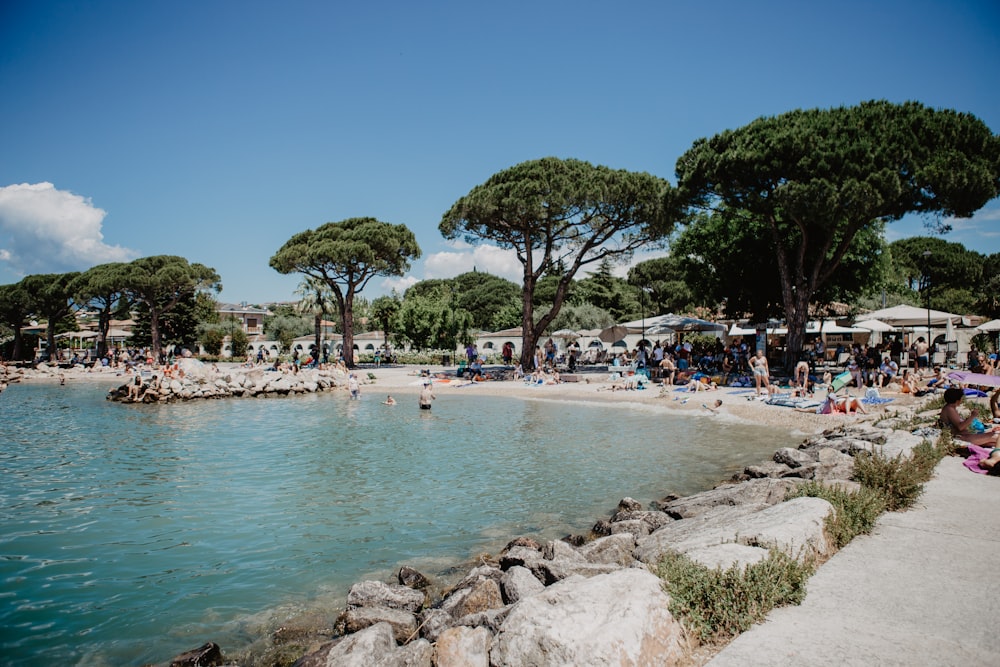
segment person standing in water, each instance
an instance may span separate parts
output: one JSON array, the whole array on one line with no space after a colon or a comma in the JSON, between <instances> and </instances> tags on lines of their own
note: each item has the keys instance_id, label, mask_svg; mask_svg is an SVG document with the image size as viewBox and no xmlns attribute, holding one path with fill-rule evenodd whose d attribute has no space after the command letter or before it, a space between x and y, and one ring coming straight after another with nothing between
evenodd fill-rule
<instances>
[{"instance_id":1,"label":"person standing in water","mask_svg":"<svg viewBox=\"0 0 1000 667\"><path fill-rule=\"evenodd\" d=\"M430 410L434 399L436 398L432 391L432 387L431 382L427 381L423 383L423 387L419 395L419 406L421 410Z\"/></svg>"}]
</instances>

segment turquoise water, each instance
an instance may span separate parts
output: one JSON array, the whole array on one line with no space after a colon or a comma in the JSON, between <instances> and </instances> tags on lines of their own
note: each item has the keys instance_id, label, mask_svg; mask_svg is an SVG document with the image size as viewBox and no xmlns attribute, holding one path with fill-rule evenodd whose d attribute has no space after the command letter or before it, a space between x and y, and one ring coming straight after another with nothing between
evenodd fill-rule
<instances>
[{"instance_id":1,"label":"turquoise water","mask_svg":"<svg viewBox=\"0 0 1000 667\"><path fill-rule=\"evenodd\" d=\"M356 402L339 393L276 399L226 400L132 407L105 401L102 385L21 385L13 385L0 396L0 663L7 665L134 665L162 661L211 639L231 651L249 642L253 618L273 609L323 600L340 605L350 585L364 578L386 578L402 563L431 574L482 552L496 553L511 537L523 534L549 538L587 530L597 518L606 518L624 495L648 502L669 492L694 493L796 440L787 433L704 418L671 417L649 408L475 396L475 388L440 393L432 412L416 410L416 396L403 395L398 406L381 406L382 394L370 391Z\"/></svg>"}]
</instances>

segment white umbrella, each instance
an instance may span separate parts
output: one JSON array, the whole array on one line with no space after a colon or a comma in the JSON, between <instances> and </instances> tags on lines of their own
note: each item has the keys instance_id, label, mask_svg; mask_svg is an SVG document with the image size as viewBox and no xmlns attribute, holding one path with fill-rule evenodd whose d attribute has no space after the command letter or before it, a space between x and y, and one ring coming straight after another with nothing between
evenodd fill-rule
<instances>
[{"instance_id":1,"label":"white umbrella","mask_svg":"<svg viewBox=\"0 0 1000 667\"><path fill-rule=\"evenodd\" d=\"M561 329L552 333L551 336L555 338L572 339L578 338L580 334L574 330L566 329Z\"/></svg>"},{"instance_id":2,"label":"white umbrella","mask_svg":"<svg viewBox=\"0 0 1000 667\"><path fill-rule=\"evenodd\" d=\"M676 333L674 329L663 324L657 324L647 328L644 333L645 336L658 336Z\"/></svg>"},{"instance_id":3,"label":"white umbrella","mask_svg":"<svg viewBox=\"0 0 1000 667\"><path fill-rule=\"evenodd\" d=\"M1000 319L996 319L983 323L976 327L977 330L983 332L995 332L1000 331Z\"/></svg>"},{"instance_id":4,"label":"white umbrella","mask_svg":"<svg viewBox=\"0 0 1000 667\"><path fill-rule=\"evenodd\" d=\"M931 326L944 326L949 318L960 321L964 325L968 325L967 319L960 315L903 304L896 306L867 313L862 316L866 319L878 320L899 327L908 327L928 324L928 319Z\"/></svg>"},{"instance_id":5,"label":"white umbrella","mask_svg":"<svg viewBox=\"0 0 1000 667\"><path fill-rule=\"evenodd\" d=\"M952 319L947 320L946 328L945 341L956 341L955 331Z\"/></svg>"},{"instance_id":6,"label":"white umbrella","mask_svg":"<svg viewBox=\"0 0 1000 667\"><path fill-rule=\"evenodd\" d=\"M879 320L868 319L863 321L855 322L854 327L860 328L875 332L890 332L897 331L897 328Z\"/></svg>"}]
</instances>

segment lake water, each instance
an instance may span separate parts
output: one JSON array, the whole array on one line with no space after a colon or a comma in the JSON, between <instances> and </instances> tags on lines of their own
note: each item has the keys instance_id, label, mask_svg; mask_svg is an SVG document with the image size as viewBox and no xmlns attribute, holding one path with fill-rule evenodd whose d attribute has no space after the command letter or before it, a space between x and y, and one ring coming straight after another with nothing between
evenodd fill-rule
<instances>
[{"instance_id":1,"label":"lake water","mask_svg":"<svg viewBox=\"0 0 1000 667\"><path fill-rule=\"evenodd\" d=\"M648 502L671 492L696 493L799 439L779 430L728 423L717 417L674 417L649 407L478 397L475 388L441 394L432 412L416 410L416 396L402 396L399 406L381 406L382 394L370 391L356 402L339 393L276 399L240 399L132 407L104 401L105 385L67 385L15 384L0 396L0 665L134 665L162 661L211 639L230 652L246 645L270 610L342 604L350 584L370 577L386 580L399 565L409 564L430 575L484 552L496 553L513 536L555 537L588 530L597 518L607 518L623 496Z\"/></svg>"}]
</instances>

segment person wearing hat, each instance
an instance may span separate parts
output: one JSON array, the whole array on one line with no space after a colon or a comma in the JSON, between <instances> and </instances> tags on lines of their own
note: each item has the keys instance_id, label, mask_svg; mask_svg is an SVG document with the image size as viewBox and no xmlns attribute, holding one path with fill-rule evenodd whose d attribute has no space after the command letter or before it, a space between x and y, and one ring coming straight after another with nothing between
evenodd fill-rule
<instances>
[{"instance_id":1,"label":"person wearing hat","mask_svg":"<svg viewBox=\"0 0 1000 667\"><path fill-rule=\"evenodd\" d=\"M419 395L419 406L421 410L430 410L432 402L436 398L432 391L432 385L430 380L424 380L423 387Z\"/></svg>"}]
</instances>

